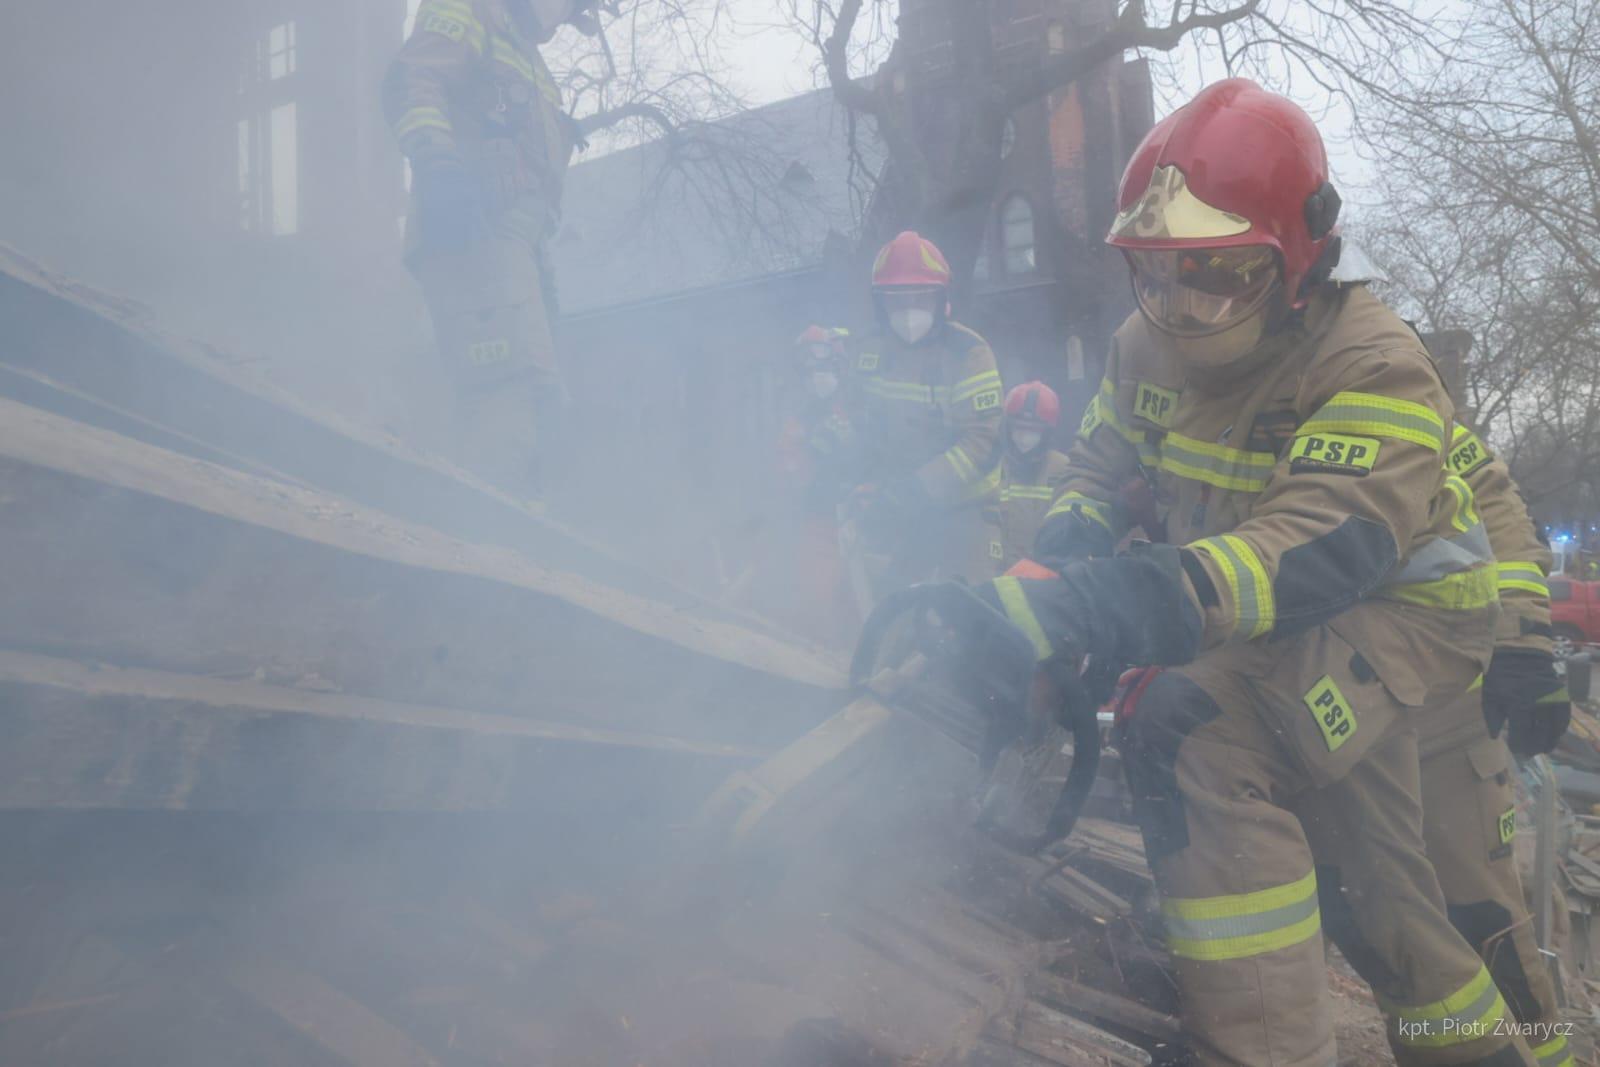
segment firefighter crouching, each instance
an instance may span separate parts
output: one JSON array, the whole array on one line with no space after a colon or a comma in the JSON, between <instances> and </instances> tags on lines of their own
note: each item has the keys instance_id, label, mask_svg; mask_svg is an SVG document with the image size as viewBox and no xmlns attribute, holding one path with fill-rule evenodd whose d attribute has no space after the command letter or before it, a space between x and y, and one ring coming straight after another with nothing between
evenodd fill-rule
<instances>
[{"instance_id":1,"label":"firefighter crouching","mask_svg":"<svg viewBox=\"0 0 1600 1067\"><path fill-rule=\"evenodd\" d=\"M382 95L386 116L413 171L413 195L406 236L406 264L423 288L440 350L457 388L453 435L457 461L505 488L534 496L539 490L539 433L559 408L562 393L551 331L554 289L543 247L559 211L563 176L576 141L574 124L562 109L560 94L537 48L567 22L591 31L594 0L423 0L411 35L388 70Z\"/></svg>"},{"instance_id":2,"label":"firefighter crouching","mask_svg":"<svg viewBox=\"0 0 1600 1067\"><path fill-rule=\"evenodd\" d=\"M1416 713L1467 691L1490 661L1497 610L1494 565L1466 483L1446 471L1454 410L1430 358L1413 332L1366 289L1327 281L1338 255L1337 198L1317 129L1299 107L1240 78L1213 84L1149 133L1126 169L1109 241L1127 256L1139 309L1115 334L1103 382L1072 448L1060 507L1040 531L1035 557L1064 564L1060 579L997 578L979 590L1031 637L1038 653L1167 666L1145 686L1124 735L1124 762L1161 902L1192 1043L1200 1064L1328 1064L1336 1061L1313 855L1294 804L1317 790L1317 835L1345 841L1341 872L1351 920L1382 965L1369 971L1404 1062L1534 1064L1490 972L1453 925L1423 845ZM1169 543L1102 559L1129 525L1119 490L1141 473L1155 481Z\"/></svg>"},{"instance_id":3,"label":"firefighter crouching","mask_svg":"<svg viewBox=\"0 0 1600 1067\"><path fill-rule=\"evenodd\" d=\"M1006 396L998 462L985 480L983 512L990 533L986 551L994 575L1004 574L1019 561L1032 555L1033 544L1067 474L1069 460L1052 446L1060 418L1060 402L1056 392L1042 382L1035 381L1014 387Z\"/></svg>"},{"instance_id":4,"label":"firefighter crouching","mask_svg":"<svg viewBox=\"0 0 1600 1067\"><path fill-rule=\"evenodd\" d=\"M865 541L877 594L914 582L940 576L986 577L986 538L979 509L979 495L997 440L1002 407L1002 384L991 349L980 335L950 317L950 267L934 243L908 230L886 245L875 260L872 284L879 331L851 341L853 391L857 394L863 482L858 492L857 524Z\"/></svg>"}]
</instances>

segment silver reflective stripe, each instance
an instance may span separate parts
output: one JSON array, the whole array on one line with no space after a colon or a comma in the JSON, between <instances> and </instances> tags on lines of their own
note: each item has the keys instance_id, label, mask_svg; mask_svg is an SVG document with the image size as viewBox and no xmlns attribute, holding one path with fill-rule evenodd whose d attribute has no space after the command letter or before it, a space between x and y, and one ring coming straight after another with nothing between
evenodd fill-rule
<instances>
[{"instance_id":1,"label":"silver reflective stripe","mask_svg":"<svg viewBox=\"0 0 1600 1067\"><path fill-rule=\"evenodd\" d=\"M1438 441L1442 436L1441 424L1432 420L1398 411L1387 410L1357 401L1340 401L1337 395L1334 400L1316 411L1309 422L1359 421L1385 424L1426 434Z\"/></svg>"},{"instance_id":2,"label":"silver reflective stripe","mask_svg":"<svg viewBox=\"0 0 1600 1067\"><path fill-rule=\"evenodd\" d=\"M1572 1058L1569 1044L1564 1036L1558 1036L1551 1041L1535 1047L1533 1051L1541 1067L1557 1067L1562 1064L1572 1062Z\"/></svg>"},{"instance_id":3,"label":"silver reflective stripe","mask_svg":"<svg viewBox=\"0 0 1600 1067\"><path fill-rule=\"evenodd\" d=\"M1407 1024L1398 1034L1401 1044L1435 1046L1462 1043L1478 1039L1493 1032L1493 1020L1485 1018L1493 1013L1501 997L1498 987L1491 980L1466 1008L1456 1012L1435 1016L1421 1016L1409 1014L1403 1006L1395 1012Z\"/></svg>"},{"instance_id":4,"label":"silver reflective stripe","mask_svg":"<svg viewBox=\"0 0 1600 1067\"><path fill-rule=\"evenodd\" d=\"M1269 933L1283 929L1310 918L1318 912L1318 899L1313 889L1310 897L1264 912L1209 919L1182 918L1170 913L1165 914L1166 929L1169 937L1195 941L1211 941Z\"/></svg>"},{"instance_id":5,"label":"silver reflective stripe","mask_svg":"<svg viewBox=\"0 0 1600 1067\"><path fill-rule=\"evenodd\" d=\"M1180 435L1170 434L1161 442L1160 451L1162 459L1170 458L1190 467L1215 474L1225 481L1236 484L1219 486L1247 491L1259 491L1264 488L1270 476L1274 462L1270 453L1250 453L1229 449L1239 455L1237 459L1205 452L1189 447Z\"/></svg>"},{"instance_id":6,"label":"silver reflective stripe","mask_svg":"<svg viewBox=\"0 0 1600 1067\"><path fill-rule=\"evenodd\" d=\"M1485 526L1480 521L1465 533L1453 538L1435 538L1416 551L1398 568L1390 572L1383 584L1387 586L1411 584L1435 580L1468 570L1493 558Z\"/></svg>"}]
</instances>

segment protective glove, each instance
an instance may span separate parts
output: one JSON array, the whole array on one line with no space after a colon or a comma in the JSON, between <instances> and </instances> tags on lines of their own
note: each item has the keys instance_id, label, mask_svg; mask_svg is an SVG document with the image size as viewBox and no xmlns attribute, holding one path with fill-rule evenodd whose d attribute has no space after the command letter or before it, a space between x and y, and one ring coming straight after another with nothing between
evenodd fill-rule
<instances>
[{"instance_id":1,"label":"protective glove","mask_svg":"<svg viewBox=\"0 0 1600 1067\"><path fill-rule=\"evenodd\" d=\"M1189 662L1198 651L1202 630L1202 617L1184 585L1179 548L1152 544L1134 553L1116 558L1084 560L1067 565L1058 579L999 578L976 587L977 594L1028 636L1040 661L1059 656L1072 663L1088 654L1105 663L1178 664Z\"/></svg>"},{"instance_id":2,"label":"protective glove","mask_svg":"<svg viewBox=\"0 0 1600 1067\"><path fill-rule=\"evenodd\" d=\"M859 527L864 537L873 544L881 546L889 545L911 528L916 519L931 508L932 502L918 478L911 476L888 483L869 496L859 521Z\"/></svg>"},{"instance_id":3,"label":"protective glove","mask_svg":"<svg viewBox=\"0 0 1600 1067\"><path fill-rule=\"evenodd\" d=\"M418 169L415 175L419 240L424 249L442 253L460 252L488 235L488 215L485 195L479 179L462 165L454 162L439 162Z\"/></svg>"},{"instance_id":4,"label":"protective glove","mask_svg":"<svg viewBox=\"0 0 1600 1067\"><path fill-rule=\"evenodd\" d=\"M1092 556L1101 557L1111 556L1113 549L1110 532L1104 527L1073 509L1048 517L1037 533L1031 557L1057 571L1071 562Z\"/></svg>"},{"instance_id":5,"label":"protective glove","mask_svg":"<svg viewBox=\"0 0 1600 1067\"><path fill-rule=\"evenodd\" d=\"M1526 649L1501 648L1495 651L1483 683L1483 710L1490 734L1496 738L1509 723L1508 743L1514 755L1524 758L1553 751L1569 727L1571 716L1571 703L1565 683L1555 672L1553 656L1549 653Z\"/></svg>"}]
</instances>

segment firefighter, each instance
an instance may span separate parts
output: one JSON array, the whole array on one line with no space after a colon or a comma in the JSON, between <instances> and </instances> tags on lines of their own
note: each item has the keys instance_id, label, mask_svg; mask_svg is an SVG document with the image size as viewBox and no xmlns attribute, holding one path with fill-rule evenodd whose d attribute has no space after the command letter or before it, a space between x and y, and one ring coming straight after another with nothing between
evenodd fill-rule
<instances>
[{"instance_id":1,"label":"firefighter","mask_svg":"<svg viewBox=\"0 0 1600 1067\"><path fill-rule=\"evenodd\" d=\"M412 33L391 65L382 90L385 113L413 173L413 195L406 236L406 264L423 288L438 345L456 390L454 444L459 462L504 487L534 496L539 492L539 424L548 424L564 398L551 333L554 289L543 248L557 218L565 169L576 143L575 125L563 110L559 91L538 49L565 22L593 33L595 0L423 0Z\"/></svg>"},{"instance_id":2,"label":"firefighter","mask_svg":"<svg viewBox=\"0 0 1600 1067\"><path fill-rule=\"evenodd\" d=\"M1552 751L1570 724L1571 708L1565 685L1555 669L1546 578L1552 563L1505 464L1467 426L1455 426L1446 467L1470 488L1496 560L1499 612L1493 655L1481 686L1422 710L1418 715L1423 832L1427 854L1438 875L1452 922L1483 959L1542 1067L1569 1067L1574 1062L1563 1030L1552 975L1539 951L1514 857L1515 793L1509 754L1526 758ZM1326 929L1354 967L1376 985L1384 963L1365 941L1339 888L1343 880L1337 840L1318 857L1318 883Z\"/></svg>"},{"instance_id":3,"label":"firefighter","mask_svg":"<svg viewBox=\"0 0 1600 1067\"><path fill-rule=\"evenodd\" d=\"M1068 457L1051 447L1060 417L1060 402L1056 392L1042 382L1035 381L1014 387L1005 398L1000 459L989 476L984 510L990 533L986 554L993 566L992 575L1004 574L1021 559L1031 556L1033 542L1067 474Z\"/></svg>"},{"instance_id":4,"label":"firefighter","mask_svg":"<svg viewBox=\"0 0 1600 1067\"><path fill-rule=\"evenodd\" d=\"M1201 1064L1335 1063L1313 852L1293 805L1318 790L1318 833L1349 842L1341 870L1353 921L1382 964L1373 981L1403 1063L1534 1063L1488 970L1447 918L1445 900L1423 846L1416 712L1467 690L1490 662L1496 611L1495 568L1466 483L1446 469L1454 410L1433 363L1413 332L1363 285L1333 285L1339 203L1318 131L1300 107L1241 78L1212 84L1149 133L1126 168L1108 241L1128 259L1138 310L1114 335L1104 379L1070 452L1071 473L1036 542L1036 557L1063 565L1059 579L999 578L979 590L1031 637L1038 654L1168 666L1145 685L1123 736L1123 759L1157 886L1193 1047ZM1154 480L1168 542L1103 559L1129 525L1119 490L1140 474Z\"/></svg>"},{"instance_id":5,"label":"firefighter","mask_svg":"<svg viewBox=\"0 0 1600 1067\"><path fill-rule=\"evenodd\" d=\"M875 550L874 583L882 591L937 575L988 576L987 568L978 568L987 541L978 506L985 473L990 469L1002 412L1002 384L992 351L983 337L950 317L950 267L933 242L907 230L882 248L873 267L872 285L878 332L852 341L852 386L859 399L859 433L863 481L857 493L860 530L869 548Z\"/></svg>"},{"instance_id":6,"label":"firefighter","mask_svg":"<svg viewBox=\"0 0 1600 1067\"><path fill-rule=\"evenodd\" d=\"M799 388L782 421L778 446L778 484L784 498L783 512L792 520L782 523L777 541L781 548L763 572L782 586L772 592L777 615L798 632L828 646L843 643L855 627L853 600L840 559L837 518L839 507L848 500L854 486L855 436L846 400L845 346L849 330L811 325L800 334L793 345L792 373Z\"/></svg>"}]
</instances>

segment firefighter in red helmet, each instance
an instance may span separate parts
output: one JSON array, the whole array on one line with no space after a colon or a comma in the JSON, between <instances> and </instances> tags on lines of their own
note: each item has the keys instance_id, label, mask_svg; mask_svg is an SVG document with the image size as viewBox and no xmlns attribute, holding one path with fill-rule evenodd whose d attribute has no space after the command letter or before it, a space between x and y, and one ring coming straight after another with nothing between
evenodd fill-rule
<instances>
[{"instance_id":1,"label":"firefighter in red helmet","mask_svg":"<svg viewBox=\"0 0 1600 1067\"><path fill-rule=\"evenodd\" d=\"M1387 1018L1391 1044L1402 1063L1535 1063L1484 963L1453 925L1423 845L1416 710L1471 688L1489 664L1496 610L1495 566L1467 484L1446 469L1455 413L1442 381L1418 337L1362 284L1337 283L1339 201L1316 126L1298 106L1241 78L1212 84L1149 133L1126 168L1108 241L1127 257L1139 310L1115 333L1100 390L1083 419L1059 499L1037 540L1036 555L1061 567L1059 579L998 578L979 591L1029 635L1041 659L1059 656L1166 666L1144 689L1122 735L1123 760L1157 886L1193 1049L1202 1065L1335 1063L1313 842L1344 842L1333 896ZM1120 499L1132 478L1152 482L1167 542L1109 556L1131 521Z\"/></svg>"},{"instance_id":2,"label":"firefighter in red helmet","mask_svg":"<svg viewBox=\"0 0 1600 1067\"><path fill-rule=\"evenodd\" d=\"M860 407L859 438L864 471L859 524L869 547L878 553L875 581L882 590L941 574L980 577L973 569L986 543L978 505L1001 421L1002 385L992 351L983 337L950 317L950 268L941 251L928 239L907 230L885 245L874 262L872 285L878 329L850 344L853 380Z\"/></svg>"},{"instance_id":3,"label":"firefighter in red helmet","mask_svg":"<svg viewBox=\"0 0 1600 1067\"><path fill-rule=\"evenodd\" d=\"M1015 563L1032 555L1033 542L1068 473L1068 458L1053 447L1062 409L1057 394L1044 382L1034 381L1012 388L1004 400L1002 438L998 460L986 480L984 516L990 531L986 554L995 575L1005 574Z\"/></svg>"}]
</instances>

